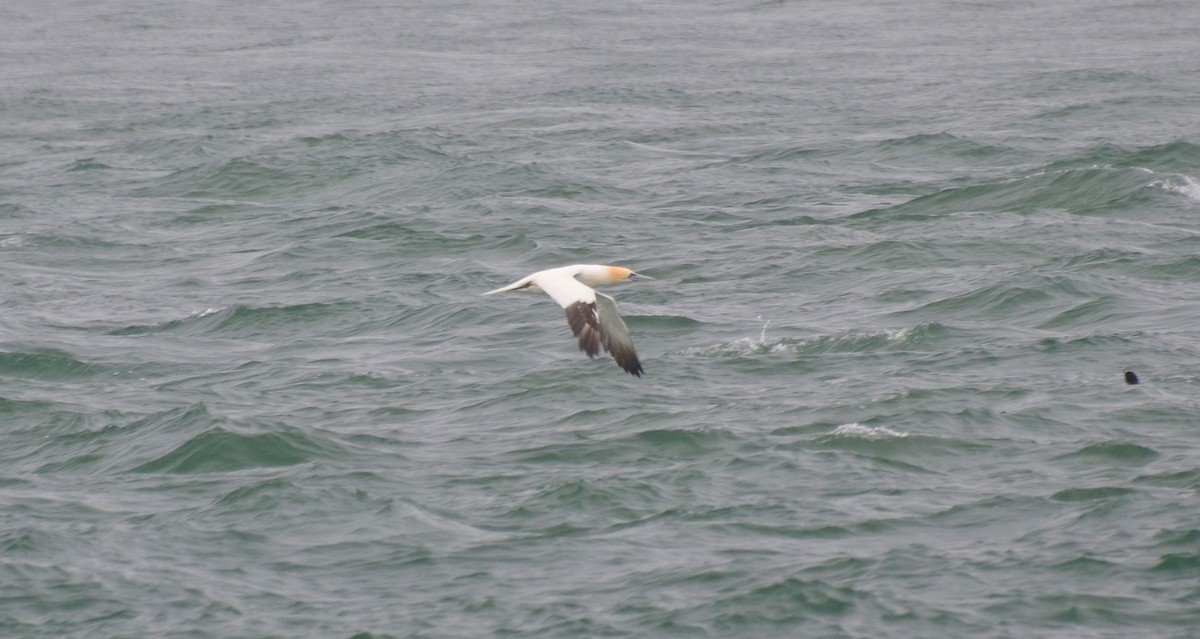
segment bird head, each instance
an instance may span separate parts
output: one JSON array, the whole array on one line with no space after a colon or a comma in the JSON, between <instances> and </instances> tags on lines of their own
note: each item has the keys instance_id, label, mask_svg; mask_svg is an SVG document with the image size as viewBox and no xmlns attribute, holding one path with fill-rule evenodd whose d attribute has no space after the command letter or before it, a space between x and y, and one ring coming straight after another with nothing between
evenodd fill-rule
<instances>
[{"instance_id":1,"label":"bird head","mask_svg":"<svg viewBox=\"0 0 1200 639\"><path fill-rule=\"evenodd\" d=\"M607 266L607 276L612 283L629 280L653 280L654 278L637 273L628 268L617 266Z\"/></svg>"}]
</instances>

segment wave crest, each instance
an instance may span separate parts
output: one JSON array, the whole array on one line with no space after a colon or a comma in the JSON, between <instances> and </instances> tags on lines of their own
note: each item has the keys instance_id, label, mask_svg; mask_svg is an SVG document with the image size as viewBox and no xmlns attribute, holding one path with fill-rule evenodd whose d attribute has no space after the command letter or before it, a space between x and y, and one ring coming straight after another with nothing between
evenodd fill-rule
<instances>
[{"instance_id":1,"label":"wave crest","mask_svg":"<svg viewBox=\"0 0 1200 639\"><path fill-rule=\"evenodd\" d=\"M755 338L746 337L720 344L692 347L682 351L684 355L721 358L741 358L768 355L805 355L829 353L858 353L911 348L925 340L946 335L947 331L940 323L930 322L908 328L884 329L863 332L849 331L832 335L821 335L803 339L785 338L767 338L765 334Z\"/></svg>"}]
</instances>

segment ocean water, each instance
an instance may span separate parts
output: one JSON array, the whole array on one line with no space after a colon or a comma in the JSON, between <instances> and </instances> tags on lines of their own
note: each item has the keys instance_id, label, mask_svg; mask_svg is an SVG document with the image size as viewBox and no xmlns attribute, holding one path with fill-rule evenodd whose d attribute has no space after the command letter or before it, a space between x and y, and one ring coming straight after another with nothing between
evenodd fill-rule
<instances>
[{"instance_id":1,"label":"ocean water","mask_svg":"<svg viewBox=\"0 0 1200 639\"><path fill-rule=\"evenodd\" d=\"M1200 3L1113 0L852 2L502 2L7 0L0 12L0 637L1196 637L1200 627ZM657 279L613 287L646 371L640 379L579 353L561 311L544 295L479 296L533 271L573 263L624 264Z\"/></svg>"}]
</instances>

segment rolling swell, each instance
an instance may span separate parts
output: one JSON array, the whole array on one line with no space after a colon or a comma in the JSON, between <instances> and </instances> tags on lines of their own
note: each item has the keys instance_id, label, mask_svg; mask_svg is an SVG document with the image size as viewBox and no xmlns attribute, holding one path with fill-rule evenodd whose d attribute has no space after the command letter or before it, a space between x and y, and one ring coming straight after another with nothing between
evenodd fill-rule
<instances>
[{"instance_id":1,"label":"rolling swell","mask_svg":"<svg viewBox=\"0 0 1200 639\"><path fill-rule=\"evenodd\" d=\"M39 349L31 351L0 352L0 377L27 378L49 380L58 380L93 376L103 371L102 367L85 362L66 352L56 349Z\"/></svg>"},{"instance_id":2,"label":"rolling swell","mask_svg":"<svg viewBox=\"0 0 1200 639\"><path fill-rule=\"evenodd\" d=\"M1199 146L1185 142L1177 142L1159 147L1131 151L1102 147L1085 152L1074 158L1050 163L1039 170L999 180L971 183L966 179L930 194L918 196L895 206L865 211L851 216L852 220L864 222L885 217L890 220L918 220L965 212L999 212L1027 214L1050 210L1059 210L1078 215L1103 214L1146 206L1161 199L1173 186L1176 191L1196 178L1177 172L1196 165L1192 161L1200 152Z\"/></svg>"},{"instance_id":3,"label":"rolling swell","mask_svg":"<svg viewBox=\"0 0 1200 639\"><path fill-rule=\"evenodd\" d=\"M272 332L283 326L301 326L314 323L324 323L355 310L353 305L345 303L312 303L273 307L259 307L244 305L236 305L223 309L211 309L197 312L186 318L167 321L150 325L132 325L108 330L108 335L131 336L170 333L184 335L213 335L232 334L249 336L259 332Z\"/></svg>"},{"instance_id":4,"label":"rolling swell","mask_svg":"<svg viewBox=\"0 0 1200 639\"><path fill-rule=\"evenodd\" d=\"M163 455L135 467L132 472L189 474L230 472L251 469L289 466L338 456L338 448L296 431L280 430L258 434L243 434L217 428L203 432Z\"/></svg>"}]
</instances>

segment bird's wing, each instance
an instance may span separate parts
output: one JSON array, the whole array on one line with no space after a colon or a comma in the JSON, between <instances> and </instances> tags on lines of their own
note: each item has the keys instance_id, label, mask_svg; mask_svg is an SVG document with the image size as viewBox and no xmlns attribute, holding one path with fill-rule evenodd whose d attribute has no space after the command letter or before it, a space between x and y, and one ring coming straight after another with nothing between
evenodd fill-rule
<instances>
[{"instance_id":1,"label":"bird's wing","mask_svg":"<svg viewBox=\"0 0 1200 639\"><path fill-rule=\"evenodd\" d=\"M634 346L627 327L619 313L614 298L597 292L594 305L599 319L601 343L619 365L627 372L639 377L643 370L638 359Z\"/></svg>"},{"instance_id":2,"label":"bird's wing","mask_svg":"<svg viewBox=\"0 0 1200 639\"><path fill-rule=\"evenodd\" d=\"M579 338L579 348L591 358L599 354L601 343L601 328L598 314L596 310L596 291L576 280L569 272L556 269L536 274L535 283L565 310L568 322L575 336Z\"/></svg>"}]
</instances>

